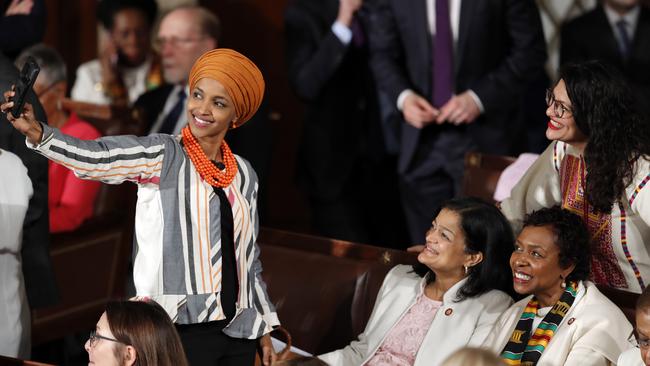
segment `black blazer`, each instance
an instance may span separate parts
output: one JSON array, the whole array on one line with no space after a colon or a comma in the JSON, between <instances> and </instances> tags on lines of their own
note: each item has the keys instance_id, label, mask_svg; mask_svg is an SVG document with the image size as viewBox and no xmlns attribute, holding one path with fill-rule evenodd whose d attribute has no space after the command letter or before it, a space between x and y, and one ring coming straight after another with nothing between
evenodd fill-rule
<instances>
[{"instance_id":1,"label":"black blazer","mask_svg":"<svg viewBox=\"0 0 650 366\"><path fill-rule=\"evenodd\" d=\"M300 150L298 157L298 177L311 196L321 199L332 199L339 196L359 168L360 161L368 158L380 160L383 150L376 103L376 91L368 63L367 45L343 44L331 30L338 14L339 0L295 0L287 8L285 14L285 33L287 44L287 56L289 80L293 90L306 106ZM363 9L358 12L360 21L364 24Z\"/></svg>"},{"instance_id":2,"label":"black blazer","mask_svg":"<svg viewBox=\"0 0 650 366\"><path fill-rule=\"evenodd\" d=\"M33 186L34 194L30 201L23 227L22 256L22 267L29 304L32 309L53 305L58 301L58 293L55 278L52 270L49 251L49 221L48 198L48 159L27 148L25 144L25 136L13 128L6 118L5 114L0 113L0 147L19 156L28 170L28 174ZM16 79L19 73L10 60L0 53L0 90L4 91L9 90ZM30 90L26 101L33 105L35 114L37 120L46 123L45 114L35 94Z\"/></svg>"},{"instance_id":3,"label":"black blazer","mask_svg":"<svg viewBox=\"0 0 650 366\"><path fill-rule=\"evenodd\" d=\"M648 107L650 96L650 9L642 6L640 12L637 26L632 43L632 48L629 58L626 62L619 53L618 43L602 6L597 6L595 9L582 15L563 25L561 32L560 65L570 62L578 62L593 59L597 59L610 64L619 69L629 80L630 84L642 101L641 106Z\"/></svg>"},{"instance_id":4,"label":"black blazer","mask_svg":"<svg viewBox=\"0 0 650 366\"><path fill-rule=\"evenodd\" d=\"M455 92L460 93L472 88L484 105L485 113L468 126L429 126L421 131L402 122L399 170L403 173L417 168L418 162L413 160L421 135L428 135L430 140L437 140L429 145L440 151L440 165L444 167L447 161L461 161L468 146L475 145L480 151L507 155L513 142L510 133L514 130L513 125L519 122L523 91L529 81L541 74L546 58L546 49L539 12L533 0L463 0L460 11L459 32L454 61L455 73ZM379 0L377 8L372 18L371 65L380 90L387 95L390 102L395 105L399 94L407 88L431 100L432 88L432 39L428 25L425 0Z\"/></svg>"}]
</instances>

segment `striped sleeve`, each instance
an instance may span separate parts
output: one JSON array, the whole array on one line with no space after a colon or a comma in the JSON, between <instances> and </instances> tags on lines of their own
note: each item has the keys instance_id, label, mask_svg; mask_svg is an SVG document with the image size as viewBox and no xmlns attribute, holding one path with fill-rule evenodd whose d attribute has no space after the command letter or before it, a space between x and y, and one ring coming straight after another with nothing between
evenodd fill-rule
<instances>
[{"instance_id":1,"label":"striped sleeve","mask_svg":"<svg viewBox=\"0 0 650 366\"><path fill-rule=\"evenodd\" d=\"M159 184L163 163L166 141L172 137L165 135L156 135L140 137L132 136L110 136L91 140L82 140L63 134L59 130L43 125L43 141L38 145L32 145L27 141L27 146L35 150L51 160L72 170L76 176L82 179L96 180L111 184L117 184L128 181L144 184L148 183Z\"/></svg>"}]
</instances>

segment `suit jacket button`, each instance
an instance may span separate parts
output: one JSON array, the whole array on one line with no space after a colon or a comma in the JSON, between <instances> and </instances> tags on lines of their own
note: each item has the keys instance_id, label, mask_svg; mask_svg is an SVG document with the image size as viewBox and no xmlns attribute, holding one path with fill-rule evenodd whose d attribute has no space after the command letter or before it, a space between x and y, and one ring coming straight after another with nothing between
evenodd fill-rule
<instances>
[{"instance_id":1,"label":"suit jacket button","mask_svg":"<svg viewBox=\"0 0 650 366\"><path fill-rule=\"evenodd\" d=\"M573 317L569 319L567 323L569 325L570 325L575 321L575 317L574 319Z\"/></svg>"},{"instance_id":2,"label":"suit jacket button","mask_svg":"<svg viewBox=\"0 0 650 366\"><path fill-rule=\"evenodd\" d=\"M444 314L447 316L450 316L453 312L454 311L450 308L448 308L446 309Z\"/></svg>"}]
</instances>

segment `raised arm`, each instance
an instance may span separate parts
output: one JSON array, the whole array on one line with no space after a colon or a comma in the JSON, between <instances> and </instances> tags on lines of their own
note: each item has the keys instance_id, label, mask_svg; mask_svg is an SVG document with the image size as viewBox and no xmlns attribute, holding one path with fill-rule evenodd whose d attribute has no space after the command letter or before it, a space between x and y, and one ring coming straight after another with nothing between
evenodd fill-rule
<instances>
[{"instance_id":1,"label":"raised arm","mask_svg":"<svg viewBox=\"0 0 650 366\"><path fill-rule=\"evenodd\" d=\"M32 148L54 162L61 164L72 170L78 178L96 180L111 184L118 184L128 180L141 184L158 184L163 166L163 160L166 143L171 142L171 137L164 135L155 135L143 137L125 136L104 137L93 141L82 140L65 135L59 131L37 121L34 117L32 106L26 102L24 109L19 118L14 118L9 111L14 104L11 100L15 94L12 90L4 93L6 101L0 106L0 110L7 113L7 118L16 130L20 131L27 139L28 146Z\"/></svg>"}]
</instances>

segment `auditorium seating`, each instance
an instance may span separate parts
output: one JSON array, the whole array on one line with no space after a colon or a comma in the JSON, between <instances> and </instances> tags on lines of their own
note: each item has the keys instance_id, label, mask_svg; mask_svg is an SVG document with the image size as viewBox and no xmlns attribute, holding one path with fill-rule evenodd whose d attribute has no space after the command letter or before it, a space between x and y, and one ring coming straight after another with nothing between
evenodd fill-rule
<instances>
[{"instance_id":1,"label":"auditorium seating","mask_svg":"<svg viewBox=\"0 0 650 366\"><path fill-rule=\"evenodd\" d=\"M506 167L514 162L517 158L506 156L484 154L476 152L470 152L465 155L463 184L462 191L465 196L479 197L489 202L494 202L493 195L497 185L498 180L502 172Z\"/></svg>"},{"instance_id":2,"label":"auditorium seating","mask_svg":"<svg viewBox=\"0 0 650 366\"><path fill-rule=\"evenodd\" d=\"M396 264L405 263L411 264L416 262L415 255L401 251L330 239L263 228L260 233L258 242L261 248L261 260L264 268L263 277L268 287L268 293L276 307L283 326L290 332L294 346L315 354L333 350L345 346L363 330L372 310L376 296L387 272Z\"/></svg>"}]
</instances>

